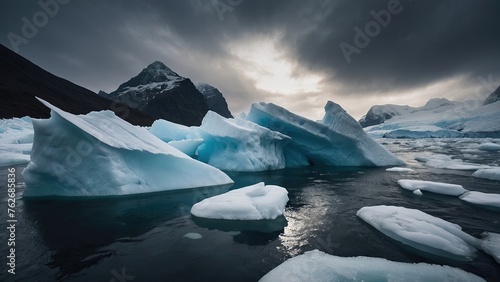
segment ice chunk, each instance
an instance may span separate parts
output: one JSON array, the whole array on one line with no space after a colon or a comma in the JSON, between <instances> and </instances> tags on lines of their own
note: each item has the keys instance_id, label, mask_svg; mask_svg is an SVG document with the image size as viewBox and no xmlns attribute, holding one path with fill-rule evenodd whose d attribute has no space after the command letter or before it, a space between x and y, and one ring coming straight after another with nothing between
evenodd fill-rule
<instances>
[{"instance_id":1,"label":"ice chunk","mask_svg":"<svg viewBox=\"0 0 500 282\"><path fill-rule=\"evenodd\" d=\"M253 104L250 111L246 117L246 119L273 130L278 131L292 138L291 143L285 147L284 152L287 166L297 166L315 164L321 164L337 166L383 166L404 165L404 163L365 133L359 124L338 105L332 102L327 102L325 116L320 123L310 120L292 113L283 108L271 103L259 103Z\"/></svg>"},{"instance_id":2,"label":"ice chunk","mask_svg":"<svg viewBox=\"0 0 500 282\"><path fill-rule=\"evenodd\" d=\"M479 146L479 150L486 151L500 151L500 144L490 143L483 143Z\"/></svg>"},{"instance_id":3,"label":"ice chunk","mask_svg":"<svg viewBox=\"0 0 500 282\"><path fill-rule=\"evenodd\" d=\"M409 180L403 179L396 182L403 188L412 191L418 190L431 192L445 195L458 196L468 191L460 185L444 183L427 181L415 180Z\"/></svg>"},{"instance_id":4,"label":"ice chunk","mask_svg":"<svg viewBox=\"0 0 500 282\"><path fill-rule=\"evenodd\" d=\"M500 168L496 167L498 168L492 168L480 169L473 173L472 176L480 178L483 178L493 180L500 181Z\"/></svg>"},{"instance_id":5,"label":"ice chunk","mask_svg":"<svg viewBox=\"0 0 500 282\"><path fill-rule=\"evenodd\" d=\"M371 207L363 207L357 212L357 216L387 236L404 244L420 251L439 256L457 260L472 260L475 254L475 248L480 246L480 240L462 231L460 226L435 217L418 210L392 206L373 206Z\"/></svg>"},{"instance_id":6,"label":"ice chunk","mask_svg":"<svg viewBox=\"0 0 500 282\"><path fill-rule=\"evenodd\" d=\"M473 191L469 191L460 196L460 199L470 203L487 207L495 208L499 210L500 212L500 194L486 193L479 192Z\"/></svg>"},{"instance_id":7,"label":"ice chunk","mask_svg":"<svg viewBox=\"0 0 500 282\"><path fill-rule=\"evenodd\" d=\"M500 234L493 233L487 232L482 233L483 238L481 242L481 247L486 253L490 255L494 258L496 262L500 264Z\"/></svg>"},{"instance_id":8,"label":"ice chunk","mask_svg":"<svg viewBox=\"0 0 500 282\"><path fill-rule=\"evenodd\" d=\"M391 168L387 168L386 171L391 172L414 172L414 170L410 168L398 167L393 167Z\"/></svg>"},{"instance_id":9,"label":"ice chunk","mask_svg":"<svg viewBox=\"0 0 500 282\"><path fill-rule=\"evenodd\" d=\"M262 182L254 185L229 191L223 194L205 199L194 205L191 210L191 214L197 217L215 219L240 220L251 220L274 219L283 214L285 206L288 201L287 190L282 187L271 185L266 185Z\"/></svg>"},{"instance_id":10,"label":"ice chunk","mask_svg":"<svg viewBox=\"0 0 500 282\"><path fill-rule=\"evenodd\" d=\"M453 267L428 264L424 263L407 263L390 261L382 258L358 257L340 257L327 254L317 250L313 250L288 260L272 270L259 280L261 282L269 282L310 281L322 282L331 281L389 281L393 282L402 281L461 281L465 282L478 281L486 281L475 275Z\"/></svg>"},{"instance_id":11,"label":"ice chunk","mask_svg":"<svg viewBox=\"0 0 500 282\"><path fill-rule=\"evenodd\" d=\"M418 161L425 162L425 166L436 168L454 170L465 170L463 171L472 170L476 170L486 168L491 168L490 166L472 163L463 162L462 160L458 159L452 159L451 157L444 155L433 155L428 157L422 156L414 158Z\"/></svg>"},{"instance_id":12,"label":"ice chunk","mask_svg":"<svg viewBox=\"0 0 500 282\"><path fill-rule=\"evenodd\" d=\"M149 133L146 129L134 126L117 117L110 111L93 112L86 115L74 115L63 111L40 99L38 100L51 109L51 118L44 120L33 119L35 134L31 160L23 174L26 184L24 196L96 196L132 194L217 185L233 183L229 177L219 170L191 158Z\"/></svg>"},{"instance_id":13,"label":"ice chunk","mask_svg":"<svg viewBox=\"0 0 500 282\"><path fill-rule=\"evenodd\" d=\"M203 238L203 236L202 235L198 233L194 233L190 232L191 233L187 233L183 235L183 237L194 240L197 240Z\"/></svg>"},{"instance_id":14,"label":"ice chunk","mask_svg":"<svg viewBox=\"0 0 500 282\"><path fill-rule=\"evenodd\" d=\"M420 196L424 195L423 194L420 189L417 189L413 191L413 194Z\"/></svg>"},{"instance_id":15,"label":"ice chunk","mask_svg":"<svg viewBox=\"0 0 500 282\"><path fill-rule=\"evenodd\" d=\"M30 154L33 141L33 128L31 120L28 116L22 118L4 119L0 119L0 166L24 164L28 163L30 159Z\"/></svg>"},{"instance_id":16,"label":"ice chunk","mask_svg":"<svg viewBox=\"0 0 500 282\"><path fill-rule=\"evenodd\" d=\"M199 129L200 134L205 141L203 145L198 148L198 159L204 162L221 169L231 171L260 171L281 169L285 167L285 161L283 153L283 147L290 141L289 137L256 124L239 118L229 119L223 117L214 112L209 111L204 118Z\"/></svg>"}]
</instances>

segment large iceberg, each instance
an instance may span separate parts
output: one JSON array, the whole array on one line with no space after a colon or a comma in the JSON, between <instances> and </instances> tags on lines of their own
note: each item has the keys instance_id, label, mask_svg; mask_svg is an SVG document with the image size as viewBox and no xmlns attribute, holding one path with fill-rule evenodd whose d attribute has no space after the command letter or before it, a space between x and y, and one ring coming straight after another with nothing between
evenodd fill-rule
<instances>
[{"instance_id":1,"label":"large iceberg","mask_svg":"<svg viewBox=\"0 0 500 282\"><path fill-rule=\"evenodd\" d=\"M313 250L288 260L272 270L259 280L260 282L273 281L271 282L308 281L323 282L330 281L441 281L459 281L468 282L485 280L475 275L453 267L428 264L424 263L407 263L390 261L382 258L358 257L340 257L327 254L317 250Z\"/></svg>"},{"instance_id":2,"label":"large iceberg","mask_svg":"<svg viewBox=\"0 0 500 282\"><path fill-rule=\"evenodd\" d=\"M500 263L497 258L500 258L500 234L485 232L483 240L474 237L462 231L460 226L430 215L419 210L393 206L373 206L362 208L357 212L357 216L387 236L401 243L419 251L436 256L462 261L472 260L475 256L476 249L480 249L494 257Z\"/></svg>"},{"instance_id":3,"label":"large iceberg","mask_svg":"<svg viewBox=\"0 0 500 282\"><path fill-rule=\"evenodd\" d=\"M72 115L40 99L38 100L51 109L51 117L47 119L32 119L35 134L31 157L31 161L23 173L26 184L24 196L91 196L120 195L229 184L233 182L228 176L219 170L189 157L151 134L144 128L134 126L119 118L110 111L92 112L86 115Z\"/></svg>"},{"instance_id":4,"label":"large iceberg","mask_svg":"<svg viewBox=\"0 0 500 282\"><path fill-rule=\"evenodd\" d=\"M262 220L275 219L283 214L285 206L289 199L287 190L283 187L271 185L266 185L262 182L257 184L229 191L223 194L211 197L203 200L192 207L191 214L197 217L213 219L240 220Z\"/></svg>"},{"instance_id":5,"label":"large iceberg","mask_svg":"<svg viewBox=\"0 0 500 282\"><path fill-rule=\"evenodd\" d=\"M199 160L221 169L231 171L260 171L281 169L285 167L285 162L283 151L284 146L290 141L289 137L256 124L237 117L233 119L225 118L210 110L203 120L199 130L200 134L206 142L198 148L198 156Z\"/></svg>"},{"instance_id":6,"label":"large iceberg","mask_svg":"<svg viewBox=\"0 0 500 282\"><path fill-rule=\"evenodd\" d=\"M332 102L328 102L325 108L326 112L325 116L321 122L315 122L292 113L283 108L271 103L261 103L253 104L245 119L275 131L280 132L292 138L291 143L284 148L286 167L292 167L319 164L338 166L385 166L404 165L404 163L365 133L359 124L338 105Z\"/></svg>"}]
</instances>

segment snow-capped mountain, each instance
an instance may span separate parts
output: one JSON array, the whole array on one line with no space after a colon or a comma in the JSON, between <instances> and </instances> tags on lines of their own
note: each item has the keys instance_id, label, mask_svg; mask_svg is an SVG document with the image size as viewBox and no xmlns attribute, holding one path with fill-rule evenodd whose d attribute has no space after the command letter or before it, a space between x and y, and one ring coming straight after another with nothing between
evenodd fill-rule
<instances>
[{"instance_id":1,"label":"snow-capped mountain","mask_svg":"<svg viewBox=\"0 0 500 282\"><path fill-rule=\"evenodd\" d=\"M140 110L148 114L157 119L165 119L177 123L187 125L199 125L209 108L203 96L196 88L189 78L182 77L176 73L159 61L155 61L144 69L136 76L119 86L118 89L108 94L102 91L99 92L99 95L115 101L123 103L129 106Z\"/></svg>"},{"instance_id":2,"label":"snow-capped mountain","mask_svg":"<svg viewBox=\"0 0 500 282\"><path fill-rule=\"evenodd\" d=\"M35 118L46 118L50 116L50 110L34 98L39 97L64 110L76 114L80 114L108 109L113 111L120 117L133 124L146 126L150 125L155 119L135 109L129 109L126 115L119 111L126 106L113 104L108 100L98 96L94 92L52 74L41 68L4 46L0 44L0 96L3 98L0 104L0 118L8 118L29 116Z\"/></svg>"},{"instance_id":3,"label":"snow-capped mountain","mask_svg":"<svg viewBox=\"0 0 500 282\"><path fill-rule=\"evenodd\" d=\"M216 88L208 84L204 83L197 83L196 86L197 90L203 95L207 103L210 110L215 112L224 117L228 118L232 118L232 115L228 108L227 102L220 91Z\"/></svg>"},{"instance_id":4,"label":"snow-capped mountain","mask_svg":"<svg viewBox=\"0 0 500 282\"><path fill-rule=\"evenodd\" d=\"M432 99L424 106L416 108L405 106L401 106L406 112L400 111L389 119L385 119L382 123L364 128L366 132L375 137L404 138L417 138L476 137L495 137L500 136L500 106L499 101L484 105L479 101L454 102L443 98ZM382 116L388 112L393 113L394 105L389 105L385 106L376 106L380 111L377 115Z\"/></svg>"}]
</instances>

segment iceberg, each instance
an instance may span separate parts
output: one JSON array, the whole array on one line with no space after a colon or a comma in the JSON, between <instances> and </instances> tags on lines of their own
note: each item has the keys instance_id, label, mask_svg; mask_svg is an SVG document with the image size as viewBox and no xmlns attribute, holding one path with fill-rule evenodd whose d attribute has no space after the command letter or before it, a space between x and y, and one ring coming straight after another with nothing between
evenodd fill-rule
<instances>
[{"instance_id":1,"label":"iceberg","mask_svg":"<svg viewBox=\"0 0 500 282\"><path fill-rule=\"evenodd\" d=\"M434 255L451 259L466 261L471 260L475 257L476 248L480 248L480 240L462 231L460 226L435 217L418 210L392 206L373 206L371 207L363 207L357 212L357 216L387 236L417 250Z\"/></svg>"},{"instance_id":2,"label":"iceberg","mask_svg":"<svg viewBox=\"0 0 500 282\"><path fill-rule=\"evenodd\" d=\"M391 172L414 172L414 170L410 168L398 167L393 167L391 168L387 168L386 171Z\"/></svg>"},{"instance_id":3,"label":"iceberg","mask_svg":"<svg viewBox=\"0 0 500 282\"><path fill-rule=\"evenodd\" d=\"M280 186L266 185L262 182L257 184L229 191L223 194L211 197L203 200L192 207L191 212L194 217L213 219L238 220L264 220L275 219L279 216L282 216L288 199L288 193L286 189Z\"/></svg>"},{"instance_id":4,"label":"iceberg","mask_svg":"<svg viewBox=\"0 0 500 282\"><path fill-rule=\"evenodd\" d=\"M500 181L500 168L498 167L494 168L486 168L480 169L473 173L472 176L491 180Z\"/></svg>"},{"instance_id":5,"label":"iceberg","mask_svg":"<svg viewBox=\"0 0 500 282\"><path fill-rule=\"evenodd\" d=\"M444 183L427 181L401 179L396 182L403 188L407 190L413 191L418 190L431 192L444 195L459 196L468 191L460 185Z\"/></svg>"},{"instance_id":6,"label":"iceberg","mask_svg":"<svg viewBox=\"0 0 500 282\"><path fill-rule=\"evenodd\" d=\"M290 112L283 108L271 103L254 103L244 119L281 133L292 138L291 142L284 148L286 167L294 167L321 164L336 166L384 166L405 165L405 163L397 158L384 147L366 134L358 123L338 105L329 101L325 107L326 113L321 122L315 122Z\"/></svg>"},{"instance_id":7,"label":"iceberg","mask_svg":"<svg viewBox=\"0 0 500 282\"><path fill-rule=\"evenodd\" d=\"M200 145L204 143L204 140L200 138L196 139L188 139L184 140L172 141L168 142L168 144L182 152L187 155L194 158L196 156L197 150Z\"/></svg>"},{"instance_id":8,"label":"iceberg","mask_svg":"<svg viewBox=\"0 0 500 282\"><path fill-rule=\"evenodd\" d=\"M479 192L473 191L469 191L460 196L460 199L469 203L489 208L492 208L496 210L500 211L500 194L486 193Z\"/></svg>"},{"instance_id":9,"label":"iceberg","mask_svg":"<svg viewBox=\"0 0 500 282\"><path fill-rule=\"evenodd\" d=\"M132 194L230 184L234 182L222 171L191 158L151 134L144 128L134 126L119 118L111 111L92 112L85 115L72 115L40 99L43 104L51 109L51 117L47 119L32 119L35 134L30 163L23 173L26 184L24 197L47 196L99 196Z\"/></svg>"},{"instance_id":10,"label":"iceberg","mask_svg":"<svg viewBox=\"0 0 500 282\"><path fill-rule=\"evenodd\" d=\"M500 144L498 144L487 142L488 143L483 143L479 146L479 150L486 151L500 151Z\"/></svg>"},{"instance_id":11,"label":"iceberg","mask_svg":"<svg viewBox=\"0 0 500 282\"><path fill-rule=\"evenodd\" d=\"M471 273L453 267L421 263L407 263L390 261L382 258L358 257L340 257L327 254L318 250L313 250L287 260L272 270L259 280L260 282L295 281L377 281L458 281L468 282L485 280Z\"/></svg>"},{"instance_id":12,"label":"iceberg","mask_svg":"<svg viewBox=\"0 0 500 282\"><path fill-rule=\"evenodd\" d=\"M178 124L162 119L157 119L159 120L154 121L149 131L152 134L160 139L165 142L177 141L189 139L198 139L199 137L192 128L196 127L190 127Z\"/></svg>"},{"instance_id":13,"label":"iceberg","mask_svg":"<svg viewBox=\"0 0 500 282\"><path fill-rule=\"evenodd\" d=\"M283 153L283 149L290 141L290 137L280 133L258 125L240 118L225 118L214 112L209 111L203 119L202 124L199 128L199 132L205 143L198 148L198 159L217 168L230 171L261 171L281 169L285 168L285 159Z\"/></svg>"}]
</instances>

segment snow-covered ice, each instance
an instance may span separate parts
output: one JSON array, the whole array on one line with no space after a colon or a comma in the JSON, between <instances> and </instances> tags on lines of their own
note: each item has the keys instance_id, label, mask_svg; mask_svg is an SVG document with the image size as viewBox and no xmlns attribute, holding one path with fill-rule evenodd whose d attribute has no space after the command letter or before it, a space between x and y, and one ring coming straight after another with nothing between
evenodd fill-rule
<instances>
[{"instance_id":1,"label":"snow-covered ice","mask_svg":"<svg viewBox=\"0 0 500 282\"><path fill-rule=\"evenodd\" d=\"M490 168L480 169L473 173L472 176L480 178L490 179L491 180L500 181L500 167L495 167L497 168Z\"/></svg>"},{"instance_id":2,"label":"snow-covered ice","mask_svg":"<svg viewBox=\"0 0 500 282\"><path fill-rule=\"evenodd\" d=\"M479 146L479 150L486 151L500 151L500 144L490 143L492 142L486 142L488 143L483 143Z\"/></svg>"},{"instance_id":3,"label":"snow-covered ice","mask_svg":"<svg viewBox=\"0 0 500 282\"><path fill-rule=\"evenodd\" d=\"M51 117L47 119L32 119L35 133L33 148L31 154L31 161L23 173L26 184L24 196L95 196L131 194L228 184L234 182L221 171L191 158L151 134L144 128L134 126L119 118L111 111L92 112L85 115L74 115L61 110L45 101L38 99L51 110Z\"/></svg>"},{"instance_id":4,"label":"snow-covered ice","mask_svg":"<svg viewBox=\"0 0 500 282\"><path fill-rule=\"evenodd\" d=\"M456 196L462 195L464 193L468 191L461 186L462 185L444 183L428 181L416 180L410 180L404 179L396 181L402 188L412 191L418 190L431 192L445 195Z\"/></svg>"},{"instance_id":5,"label":"snow-covered ice","mask_svg":"<svg viewBox=\"0 0 500 282\"><path fill-rule=\"evenodd\" d=\"M460 196L460 199L467 202L474 204L497 209L500 211L500 194L488 193L479 192L475 191L469 191Z\"/></svg>"},{"instance_id":6,"label":"snow-covered ice","mask_svg":"<svg viewBox=\"0 0 500 282\"><path fill-rule=\"evenodd\" d=\"M214 112L209 111L204 118L200 127L199 131L205 143L198 148L198 155L199 160L221 169L231 171L260 171L281 169L285 168L285 161L283 153L283 147L291 141L288 136L242 119L238 117L227 119Z\"/></svg>"},{"instance_id":7,"label":"snow-covered ice","mask_svg":"<svg viewBox=\"0 0 500 282\"><path fill-rule=\"evenodd\" d=\"M410 168L400 167L394 167L390 168L387 168L386 171L391 172L414 172L414 170Z\"/></svg>"},{"instance_id":8,"label":"snow-covered ice","mask_svg":"<svg viewBox=\"0 0 500 282\"><path fill-rule=\"evenodd\" d=\"M252 220L275 219L283 214L285 206L289 199L287 190L283 187L271 185L266 185L262 182L257 184L229 191L223 194L205 199L194 205L191 210L191 214L197 217L214 219L237 220Z\"/></svg>"},{"instance_id":9,"label":"snow-covered ice","mask_svg":"<svg viewBox=\"0 0 500 282\"><path fill-rule=\"evenodd\" d=\"M422 263L407 263L390 261L382 258L360 257L340 257L327 254L318 250L312 250L293 258L289 259L272 270L259 280L261 282L274 282L281 281L285 282L294 281L313 281L317 282L342 281L450 281L459 281L468 282L485 280L471 273L466 272L458 268Z\"/></svg>"},{"instance_id":10,"label":"snow-covered ice","mask_svg":"<svg viewBox=\"0 0 500 282\"><path fill-rule=\"evenodd\" d=\"M404 162L397 158L384 147L366 134L358 123L338 105L330 101L325 107L326 112L325 116L321 122L316 122L292 113L283 108L271 103L254 103L245 118L249 120L274 131L278 131L292 138L292 142L284 148L285 159L287 167L294 167L315 164L321 164L337 166L385 166L404 165Z\"/></svg>"},{"instance_id":11,"label":"snow-covered ice","mask_svg":"<svg viewBox=\"0 0 500 282\"><path fill-rule=\"evenodd\" d=\"M419 210L393 206L373 206L361 208L356 215L387 236L404 244L420 251L442 257L458 260L471 260L475 257L476 248L480 246L480 240L462 231L460 226L430 215Z\"/></svg>"}]
</instances>

